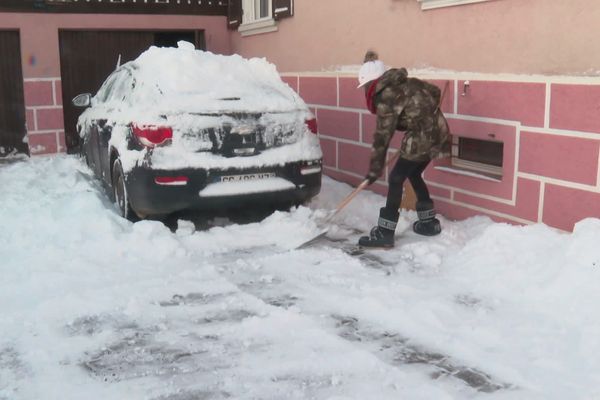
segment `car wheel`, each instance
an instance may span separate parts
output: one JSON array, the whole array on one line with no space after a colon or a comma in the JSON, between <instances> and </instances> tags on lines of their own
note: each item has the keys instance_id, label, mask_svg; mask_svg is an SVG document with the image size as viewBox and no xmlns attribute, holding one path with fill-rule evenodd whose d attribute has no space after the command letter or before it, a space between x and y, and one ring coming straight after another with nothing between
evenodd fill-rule
<instances>
[{"instance_id":1,"label":"car wheel","mask_svg":"<svg viewBox=\"0 0 600 400\"><path fill-rule=\"evenodd\" d=\"M115 201L121 216L133 222L140 220L131 207L130 202L129 204L127 189L125 183L125 177L120 160L116 159L113 164L112 175L112 184Z\"/></svg>"}]
</instances>

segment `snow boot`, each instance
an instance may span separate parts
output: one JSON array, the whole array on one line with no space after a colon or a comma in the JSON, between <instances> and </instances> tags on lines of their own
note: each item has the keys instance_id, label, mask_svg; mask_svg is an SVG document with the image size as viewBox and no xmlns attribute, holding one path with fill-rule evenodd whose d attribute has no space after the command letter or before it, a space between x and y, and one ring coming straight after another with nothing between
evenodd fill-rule
<instances>
[{"instance_id":1,"label":"snow boot","mask_svg":"<svg viewBox=\"0 0 600 400\"><path fill-rule=\"evenodd\" d=\"M394 236L399 216L399 212L396 210L391 211L386 208L381 208L379 216L378 225L371 229L369 236L364 236L360 238L358 244L365 247L377 247L390 248L394 246Z\"/></svg>"},{"instance_id":2,"label":"snow boot","mask_svg":"<svg viewBox=\"0 0 600 400\"><path fill-rule=\"evenodd\" d=\"M433 236L441 233L441 226L439 220L435 218L436 214L434 207L433 201L429 200L424 201L418 201L416 204L416 208L419 220L413 224L413 231L418 234L428 236Z\"/></svg>"}]
</instances>

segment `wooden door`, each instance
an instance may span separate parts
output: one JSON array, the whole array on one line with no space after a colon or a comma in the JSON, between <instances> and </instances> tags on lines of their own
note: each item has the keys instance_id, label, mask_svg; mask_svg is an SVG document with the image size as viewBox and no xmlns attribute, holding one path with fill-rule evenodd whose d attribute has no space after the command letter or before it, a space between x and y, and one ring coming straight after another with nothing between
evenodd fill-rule
<instances>
[{"instance_id":1,"label":"wooden door","mask_svg":"<svg viewBox=\"0 0 600 400\"><path fill-rule=\"evenodd\" d=\"M24 140L26 136L25 119L25 112L23 88L23 78L21 62L20 39L18 31L0 31L0 157L21 153L28 154L28 145Z\"/></svg>"}]
</instances>

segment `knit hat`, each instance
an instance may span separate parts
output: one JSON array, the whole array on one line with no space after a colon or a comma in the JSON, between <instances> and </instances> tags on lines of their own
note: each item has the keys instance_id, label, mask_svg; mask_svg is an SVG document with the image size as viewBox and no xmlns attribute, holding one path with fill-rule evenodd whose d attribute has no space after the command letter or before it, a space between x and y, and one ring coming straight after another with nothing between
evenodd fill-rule
<instances>
[{"instance_id":1,"label":"knit hat","mask_svg":"<svg viewBox=\"0 0 600 400\"><path fill-rule=\"evenodd\" d=\"M359 85L356 87L359 88L363 86L369 82L380 77L386 71L386 67L382 61L378 60L378 55L373 51L369 50L365 55L364 62L359 71L358 77Z\"/></svg>"}]
</instances>

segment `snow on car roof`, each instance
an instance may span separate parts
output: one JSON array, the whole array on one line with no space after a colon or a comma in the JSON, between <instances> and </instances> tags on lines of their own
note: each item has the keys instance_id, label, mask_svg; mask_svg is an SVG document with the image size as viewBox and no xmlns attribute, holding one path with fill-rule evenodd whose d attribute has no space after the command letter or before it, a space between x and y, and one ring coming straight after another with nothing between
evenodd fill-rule
<instances>
[{"instance_id":1,"label":"snow on car roof","mask_svg":"<svg viewBox=\"0 0 600 400\"><path fill-rule=\"evenodd\" d=\"M161 48L152 46L137 58L121 67L131 71L135 79L132 102L138 104L140 100L158 105L163 109L174 111L239 111L243 110L262 111L285 111L305 109L306 105L298 95L286 84L281 79L275 66L263 58L244 58L238 55L219 55L206 51L196 50L191 43L180 41L177 48ZM126 84L123 90L129 90Z\"/></svg>"}]
</instances>

